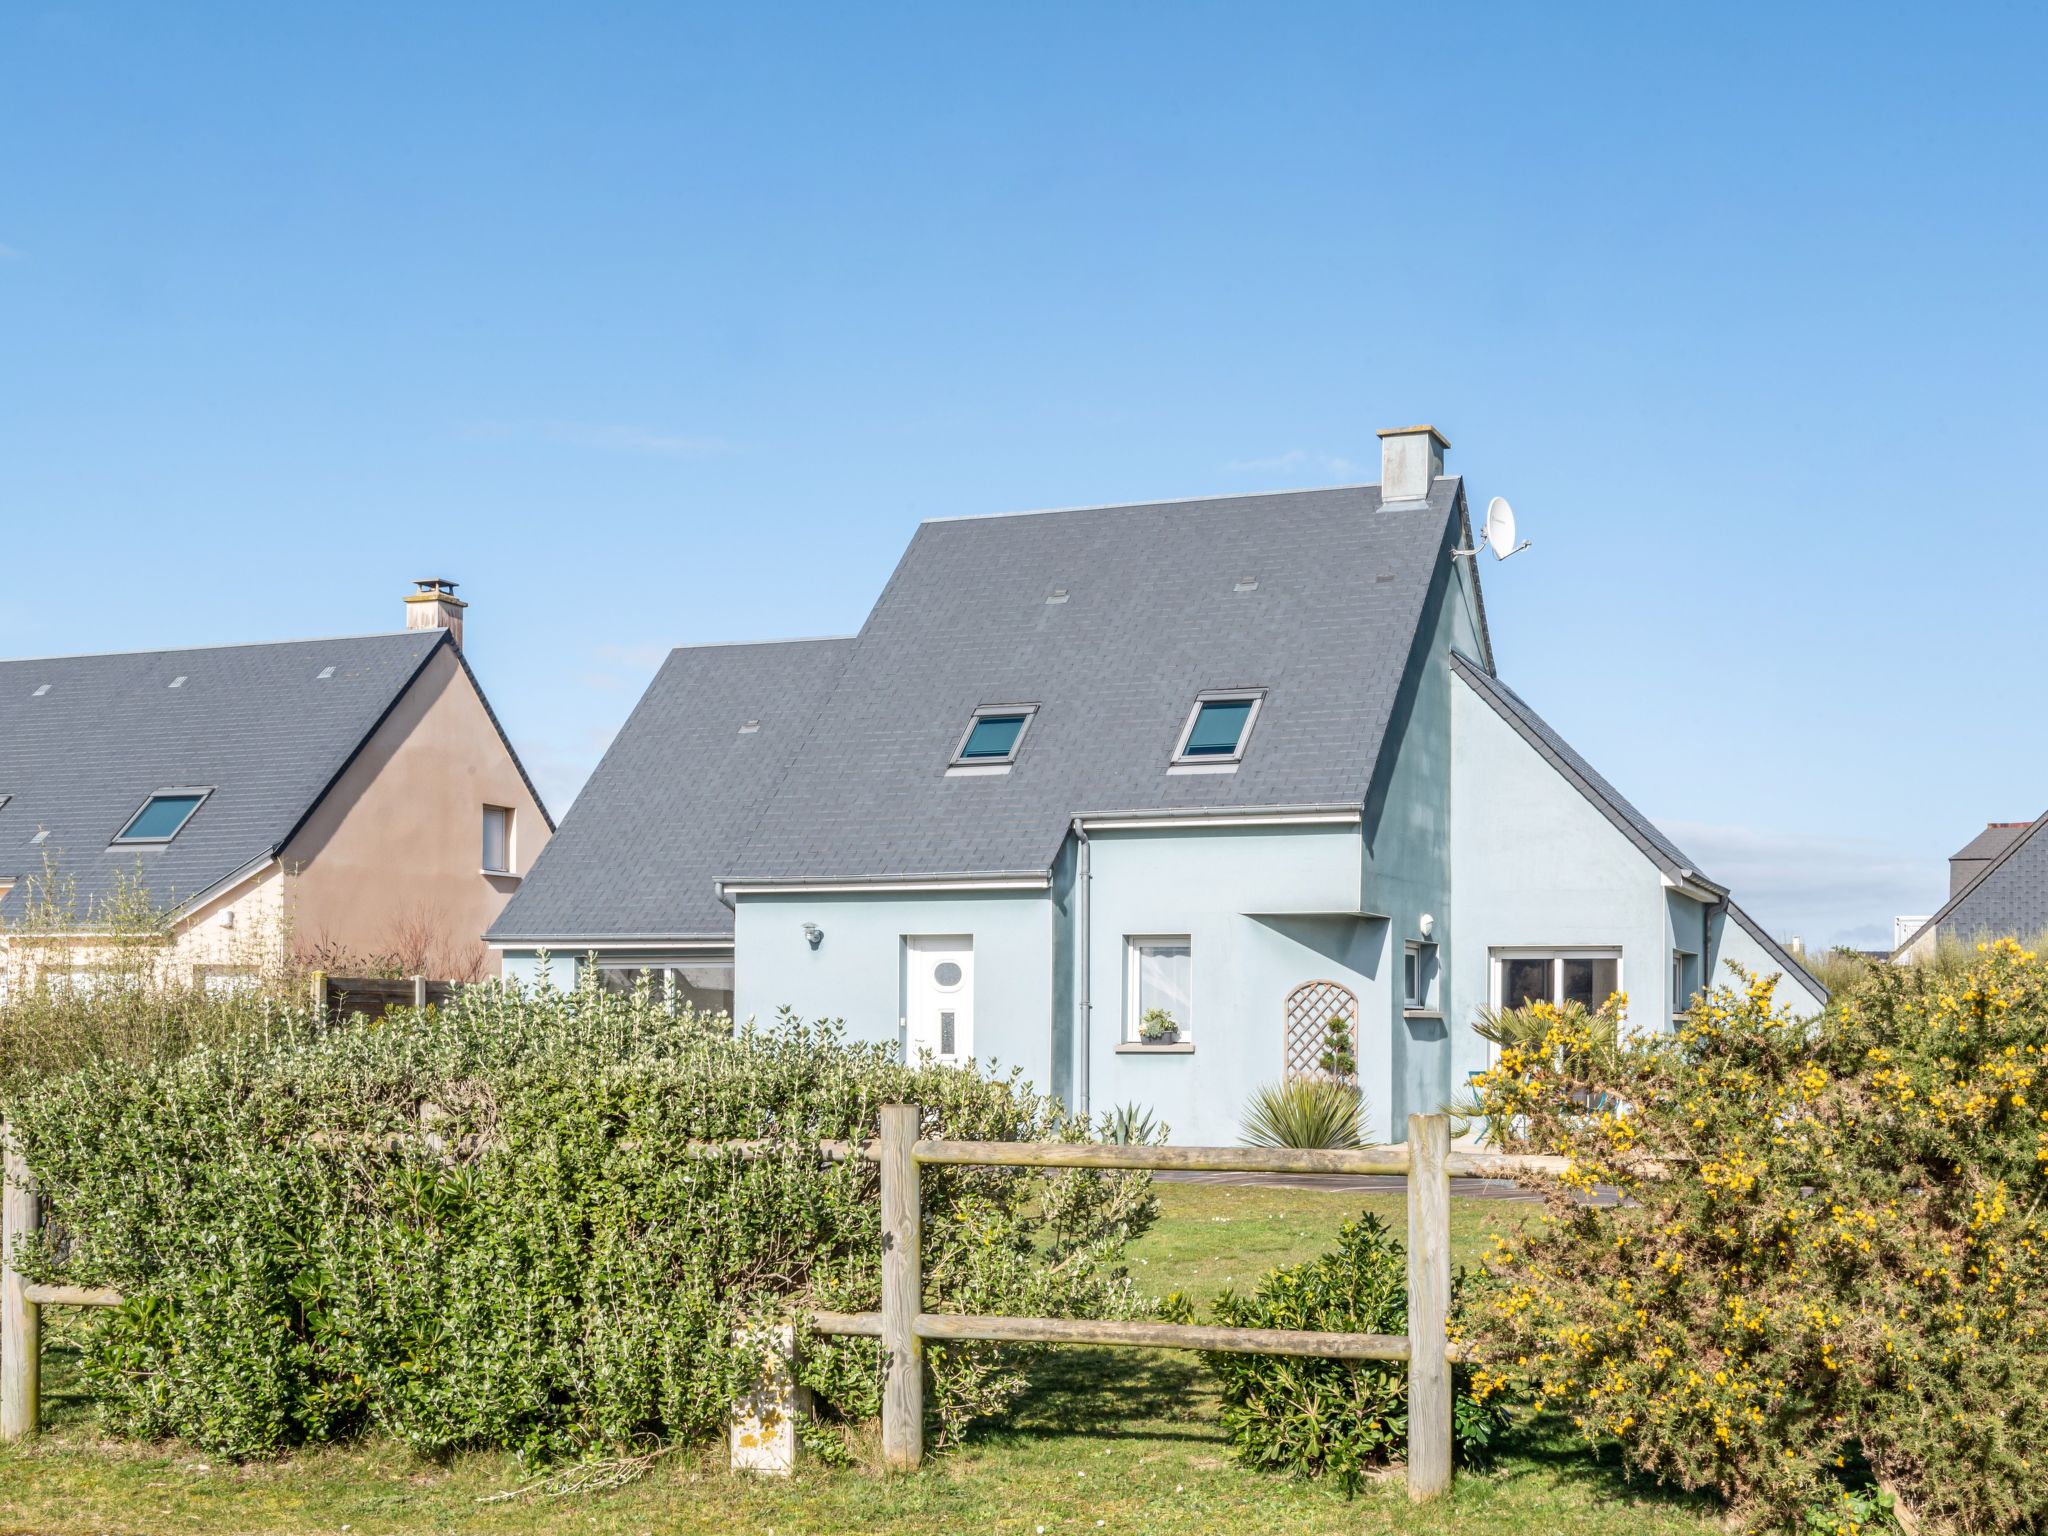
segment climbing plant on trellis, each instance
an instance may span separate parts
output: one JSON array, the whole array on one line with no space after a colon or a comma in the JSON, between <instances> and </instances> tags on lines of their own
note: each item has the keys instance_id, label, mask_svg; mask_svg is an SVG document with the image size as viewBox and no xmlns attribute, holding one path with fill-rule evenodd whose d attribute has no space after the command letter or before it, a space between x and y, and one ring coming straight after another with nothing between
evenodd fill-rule
<instances>
[{"instance_id":1,"label":"climbing plant on trellis","mask_svg":"<svg viewBox=\"0 0 2048 1536\"><path fill-rule=\"evenodd\" d=\"M1287 1079L1314 1078L1356 1084L1356 1072L1338 1074L1324 1070L1321 1063L1327 1049L1332 1021L1341 1018L1347 1023L1351 1055L1355 1063L1358 1051L1357 998L1349 989L1333 981L1319 980L1305 983L1290 993L1286 1001L1284 1074Z\"/></svg>"}]
</instances>

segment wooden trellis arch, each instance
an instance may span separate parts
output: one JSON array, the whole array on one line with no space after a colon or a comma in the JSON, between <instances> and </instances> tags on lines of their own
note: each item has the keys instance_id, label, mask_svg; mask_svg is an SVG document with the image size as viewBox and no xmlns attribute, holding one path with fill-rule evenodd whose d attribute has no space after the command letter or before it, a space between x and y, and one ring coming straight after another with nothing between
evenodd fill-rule
<instances>
[{"instance_id":1,"label":"wooden trellis arch","mask_svg":"<svg viewBox=\"0 0 2048 1536\"><path fill-rule=\"evenodd\" d=\"M1287 996L1285 1011L1284 1077L1288 1079L1311 1078L1357 1083L1356 1073L1339 1076L1324 1071L1320 1065L1331 1019L1341 1016L1348 1021L1353 1061L1358 1059L1359 1046L1357 997L1350 989L1332 980L1316 980L1303 983Z\"/></svg>"}]
</instances>

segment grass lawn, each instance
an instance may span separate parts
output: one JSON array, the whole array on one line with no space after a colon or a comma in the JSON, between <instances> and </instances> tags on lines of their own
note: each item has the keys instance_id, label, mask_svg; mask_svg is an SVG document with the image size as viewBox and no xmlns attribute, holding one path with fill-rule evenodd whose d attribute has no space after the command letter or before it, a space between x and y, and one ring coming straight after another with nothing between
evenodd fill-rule
<instances>
[{"instance_id":1,"label":"grass lawn","mask_svg":"<svg viewBox=\"0 0 2048 1536\"><path fill-rule=\"evenodd\" d=\"M743 1533L808 1536L836 1533L1106 1532L1145 1533L1332 1533L1365 1530L1594 1536L1709 1536L1719 1530L1713 1508L1628 1484L1566 1443L1535 1433L1490 1473L1461 1474L1452 1497L1416 1510L1397 1477L1348 1502L1324 1487L1243 1471L1230 1462L1200 1360L1172 1352L1065 1350L1011 1416L914 1476L882 1477L871 1469L809 1470L784 1483L735 1479L711 1448L676 1451L630 1487L602 1494L479 1502L524 1481L514 1459L490 1454L431 1465L388 1443L306 1453L271 1464L235 1467L180 1446L114 1444L97 1439L62 1337L61 1313L45 1358L45 1436L31 1448L0 1451L0 1532L69 1533L364 1533ZM1364 1207L1404 1229L1401 1197L1174 1183L1159 1185L1164 1219L1136 1250L1143 1285L1162 1294L1178 1287L1203 1303L1227 1286L1249 1287L1270 1266L1304 1257L1326 1245L1343 1219ZM1488 1234L1523 1218L1529 1206L1454 1200L1453 1253L1470 1263Z\"/></svg>"}]
</instances>

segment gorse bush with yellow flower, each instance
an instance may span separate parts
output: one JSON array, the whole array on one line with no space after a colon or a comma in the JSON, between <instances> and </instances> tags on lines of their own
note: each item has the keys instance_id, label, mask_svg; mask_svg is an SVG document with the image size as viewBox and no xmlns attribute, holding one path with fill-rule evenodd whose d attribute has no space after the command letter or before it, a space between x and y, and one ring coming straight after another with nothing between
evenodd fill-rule
<instances>
[{"instance_id":1,"label":"gorse bush with yellow flower","mask_svg":"<svg viewBox=\"0 0 2048 1536\"><path fill-rule=\"evenodd\" d=\"M1488 1259L1498 1284L1461 1319L1476 1389L1567 1415L1590 1442L1617 1445L1632 1467L1686 1488L1717 1490L1752 1527L1804 1526L1855 1535L1893 1495L1920 1517L1961 1532L2048 1528L2048 964L2010 941L1986 946L1965 971L1876 967L1816 1020L1797 1022L1773 1003L1773 979L1746 978L1700 999L1675 1034L1633 1035L1602 1016L1551 1014L1543 1032L1524 1031L1475 1086L1497 1141L1570 1159L1544 1219ZM1620 1191L1620 1207L1585 1203L1596 1185Z\"/></svg>"}]
</instances>

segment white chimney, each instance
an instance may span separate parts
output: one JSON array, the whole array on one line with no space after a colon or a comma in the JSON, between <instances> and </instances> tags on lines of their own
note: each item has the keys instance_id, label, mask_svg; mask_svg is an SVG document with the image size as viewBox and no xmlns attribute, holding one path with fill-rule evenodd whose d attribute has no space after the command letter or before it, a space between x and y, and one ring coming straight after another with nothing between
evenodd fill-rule
<instances>
[{"instance_id":1,"label":"white chimney","mask_svg":"<svg viewBox=\"0 0 2048 1536\"><path fill-rule=\"evenodd\" d=\"M1432 425L1383 430L1378 433L1382 446L1381 501L1385 503L1427 500L1433 480L1444 474L1444 455L1450 444Z\"/></svg>"},{"instance_id":2,"label":"white chimney","mask_svg":"<svg viewBox=\"0 0 2048 1536\"><path fill-rule=\"evenodd\" d=\"M458 649L462 644L463 614L467 604L454 596L457 583L444 579L430 578L415 581L416 592L406 595L406 629L411 630L445 629L450 631Z\"/></svg>"}]
</instances>

